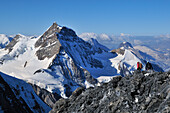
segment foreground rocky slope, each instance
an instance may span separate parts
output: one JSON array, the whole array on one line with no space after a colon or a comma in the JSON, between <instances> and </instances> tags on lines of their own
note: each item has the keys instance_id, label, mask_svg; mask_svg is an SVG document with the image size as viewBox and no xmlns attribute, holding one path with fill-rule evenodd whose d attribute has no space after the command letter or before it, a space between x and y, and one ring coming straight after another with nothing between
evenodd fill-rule
<instances>
[{"instance_id":1,"label":"foreground rocky slope","mask_svg":"<svg viewBox=\"0 0 170 113\"><path fill-rule=\"evenodd\" d=\"M114 78L110 82L106 84L106 83L99 87L93 88L89 88L85 92L83 88L80 88L75 91L69 99L60 99L60 100L56 102L55 106L51 112L51 113L66 112L72 112L76 113L80 112L91 113L93 112L98 113L100 112L105 113L121 113L119 112L128 113L136 112L141 113L152 113L156 112L161 113L169 113L170 111L170 71L168 72L156 72L148 74L149 73L135 71L132 76L121 77L119 76Z\"/></svg>"}]
</instances>

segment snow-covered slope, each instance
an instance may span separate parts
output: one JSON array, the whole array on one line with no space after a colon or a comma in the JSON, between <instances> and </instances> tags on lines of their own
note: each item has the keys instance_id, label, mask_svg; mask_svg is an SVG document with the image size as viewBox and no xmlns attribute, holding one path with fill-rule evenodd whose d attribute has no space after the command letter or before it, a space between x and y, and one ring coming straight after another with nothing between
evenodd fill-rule
<instances>
[{"instance_id":1,"label":"snow-covered slope","mask_svg":"<svg viewBox=\"0 0 170 113\"><path fill-rule=\"evenodd\" d=\"M133 53L132 52L132 51L125 49L124 55L119 54L117 57L113 58L110 59L111 63L112 61L112 66L116 68L118 70L118 74L121 74L122 76L131 74L133 71L137 69L136 63L139 62L141 62L142 63L144 67L143 68L144 71L145 67L145 63L142 61L144 60L142 60Z\"/></svg>"},{"instance_id":2,"label":"snow-covered slope","mask_svg":"<svg viewBox=\"0 0 170 113\"><path fill-rule=\"evenodd\" d=\"M29 84L22 80L20 80L16 78L12 77L1 72L0 73L0 79L1 79L0 83L0 87L1 93L4 99L4 100L1 99L0 102L0 104L3 100L2 110L5 110L7 112L25 112L44 113L46 113L50 111L52 109L47 105L37 96L32 88ZM8 101L10 105L8 107ZM8 90L8 94L7 92ZM16 104L18 105L15 105ZM19 106L21 107L18 107ZM13 111L12 110L13 108Z\"/></svg>"},{"instance_id":3,"label":"snow-covered slope","mask_svg":"<svg viewBox=\"0 0 170 113\"><path fill-rule=\"evenodd\" d=\"M91 38L88 40L86 41L89 42L93 47L95 51L100 50L101 50L102 53L102 50L107 51L109 51L109 49L105 46L100 44L96 39L92 38Z\"/></svg>"},{"instance_id":4,"label":"snow-covered slope","mask_svg":"<svg viewBox=\"0 0 170 113\"><path fill-rule=\"evenodd\" d=\"M147 55L142 53L138 50L134 48L133 47L129 42L122 42L119 46L119 48L111 51L111 52L115 52L119 55L117 57L110 59L112 63L112 67L113 66L119 71L117 72L124 76L125 75L132 74L133 71L137 69L137 64L136 66L137 62L138 62L142 63L143 67L142 70L145 70L145 66L147 61L151 61L151 58L147 58ZM153 67L154 70L160 72L158 71L163 71L163 69L157 65L153 63L155 63L156 62L151 62Z\"/></svg>"}]
</instances>

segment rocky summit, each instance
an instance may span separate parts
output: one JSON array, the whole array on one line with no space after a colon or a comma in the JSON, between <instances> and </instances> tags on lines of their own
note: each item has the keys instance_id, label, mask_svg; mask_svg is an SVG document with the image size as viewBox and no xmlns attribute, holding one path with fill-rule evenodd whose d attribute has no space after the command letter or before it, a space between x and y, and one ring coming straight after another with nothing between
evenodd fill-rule
<instances>
[{"instance_id":1,"label":"rocky summit","mask_svg":"<svg viewBox=\"0 0 170 113\"><path fill-rule=\"evenodd\" d=\"M92 112L99 113L169 113L170 111L170 71L168 72L154 72L150 73L146 72L134 71L133 75L123 77L119 76L118 76L114 78L108 83L103 84L100 86L93 88L89 88L84 91L84 89L83 88L79 88L73 92L69 99L61 99L55 103L55 107L49 112L52 113L94 113Z\"/></svg>"}]
</instances>

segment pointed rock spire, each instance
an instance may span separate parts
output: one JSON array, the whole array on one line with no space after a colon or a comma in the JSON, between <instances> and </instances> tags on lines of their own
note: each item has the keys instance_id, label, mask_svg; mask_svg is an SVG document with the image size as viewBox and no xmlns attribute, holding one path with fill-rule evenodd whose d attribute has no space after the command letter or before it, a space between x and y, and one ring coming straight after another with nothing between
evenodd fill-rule
<instances>
[{"instance_id":1,"label":"pointed rock spire","mask_svg":"<svg viewBox=\"0 0 170 113\"><path fill-rule=\"evenodd\" d=\"M35 44L35 47L38 47L43 45L45 41L53 35L53 34L58 33L61 31L61 26L60 28L56 22L54 22L52 26L50 26L48 30L39 38Z\"/></svg>"}]
</instances>

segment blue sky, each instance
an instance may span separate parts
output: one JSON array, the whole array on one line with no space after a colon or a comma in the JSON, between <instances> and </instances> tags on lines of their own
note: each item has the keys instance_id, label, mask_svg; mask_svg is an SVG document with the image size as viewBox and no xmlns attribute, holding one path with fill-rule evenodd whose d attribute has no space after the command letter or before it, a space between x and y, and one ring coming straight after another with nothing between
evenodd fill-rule
<instances>
[{"instance_id":1,"label":"blue sky","mask_svg":"<svg viewBox=\"0 0 170 113\"><path fill-rule=\"evenodd\" d=\"M135 35L151 35L170 34L170 0L0 0L0 33L7 34L15 34L19 33L27 35L39 35L43 33L53 22L57 22L58 24L66 26L71 28L76 31L77 34L80 34L84 32L105 33L109 34L113 34L117 35L121 33L125 33Z\"/></svg>"}]
</instances>

